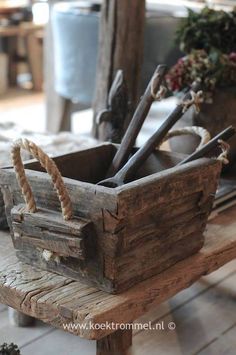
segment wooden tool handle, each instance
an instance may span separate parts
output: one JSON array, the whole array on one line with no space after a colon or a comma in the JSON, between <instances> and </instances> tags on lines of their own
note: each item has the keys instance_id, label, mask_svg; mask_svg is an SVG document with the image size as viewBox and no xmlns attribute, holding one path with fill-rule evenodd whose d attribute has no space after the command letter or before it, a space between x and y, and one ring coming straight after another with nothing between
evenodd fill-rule
<instances>
[{"instance_id":1,"label":"wooden tool handle","mask_svg":"<svg viewBox=\"0 0 236 355\"><path fill-rule=\"evenodd\" d=\"M232 137L235 133L235 129L231 126L230 126L221 132L212 139L200 149L195 152L186 158L177 165L182 165L186 163L197 159L203 157L208 154L209 154L211 150L215 149L219 144L219 141L222 140L227 140Z\"/></svg>"},{"instance_id":2,"label":"wooden tool handle","mask_svg":"<svg viewBox=\"0 0 236 355\"><path fill-rule=\"evenodd\" d=\"M117 152L112 162L107 174L107 177L115 175L116 173L123 165L127 160L130 154L135 143L135 141L146 117L149 111L152 104L155 100L154 94L158 93L159 88L167 69L166 65L159 65L155 71L144 94L141 99L135 111L131 121L125 134L122 140L120 147Z\"/></svg>"},{"instance_id":3,"label":"wooden tool handle","mask_svg":"<svg viewBox=\"0 0 236 355\"><path fill-rule=\"evenodd\" d=\"M171 128L182 116L184 112L184 108L187 102L189 103L192 96L191 92L198 92L200 87L200 83L194 83L191 89L185 96L181 103L177 105L173 111L167 118L157 131L151 136L144 146L139 149L129 160L121 170L115 175L118 179L122 179L125 184L125 181L129 181L139 168L146 160L149 156L162 141L168 132ZM192 105L188 103L189 107Z\"/></svg>"}]
</instances>

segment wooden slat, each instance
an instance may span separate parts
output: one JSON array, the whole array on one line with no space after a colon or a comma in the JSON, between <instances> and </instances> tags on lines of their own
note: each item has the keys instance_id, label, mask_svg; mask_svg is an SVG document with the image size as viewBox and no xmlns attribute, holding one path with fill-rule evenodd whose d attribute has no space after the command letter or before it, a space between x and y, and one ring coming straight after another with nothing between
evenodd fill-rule
<instances>
[{"instance_id":1,"label":"wooden slat","mask_svg":"<svg viewBox=\"0 0 236 355\"><path fill-rule=\"evenodd\" d=\"M95 244L95 230L93 224L89 221L79 218L74 218L68 221L65 221L60 213L45 209L39 209L34 213L27 212L25 204L21 204L16 206L11 210L12 228L16 247L21 250L23 247L24 243L30 246L34 246L42 249L46 249L56 253L61 256L78 258L83 260L88 255L94 254Z\"/></svg>"},{"instance_id":2,"label":"wooden slat","mask_svg":"<svg viewBox=\"0 0 236 355\"><path fill-rule=\"evenodd\" d=\"M220 220L221 226L216 218L213 224L209 225L206 237L206 244L200 252L189 258L178 263L161 274L145 281L120 295L113 296L78 282L72 281L63 277L46 272L35 270L31 267L20 263L16 259L8 233L1 233L0 244L0 302L8 304L25 313L36 317L57 327L63 327L62 323L74 321L88 326L88 329L69 330L73 333L91 339L97 339L111 333L111 329L89 329L89 324L100 323L105 321L118 323L131 321L136 319L154 306L168 299L181 290L187 287L197 280L200 276L210 273L236 257L236 221L235 223L236 208L232 208L225 216L225 220L221 215Z\"/></svg>"},{"instance_id":3,"label":"wooden slat","mask_svg":"<svg viewBox=\"0 0 236 355\"><path fill-rule=\"evenodd\" d=\"M211 289L215 288L225 280L236 274L236 260L231 261L219 269L209 275L202 277L199 281L195 283L189 288L183 290L170 299L157 306L137 319L137 323L148 323L149 321L154 322L162 319L170 314L173 314L173 312L181 307L185 304L191 302L195 299L209 291ZM138 329L133 331L133 335L140 331Z\"/></svg>"}]
</instances>

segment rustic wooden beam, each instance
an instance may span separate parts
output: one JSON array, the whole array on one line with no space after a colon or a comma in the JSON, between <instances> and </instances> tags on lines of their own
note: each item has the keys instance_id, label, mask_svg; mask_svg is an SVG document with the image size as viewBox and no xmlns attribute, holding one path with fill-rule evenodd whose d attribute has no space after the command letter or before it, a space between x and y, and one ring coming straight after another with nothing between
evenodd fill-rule
<instances>
[{"instance_id":1,"label":"rustic wooden beam","mask_svg":"<svg viewBox=\"0 0 236 355\"><path fill-rule=\"evenodd\" d=\"M8 309L8 316L10 324L14 326L21 327L28 327L34 325L35 321L35 318L34 318L16 310L10 307Z\"/></svg>"},{"instance_id":2,"label":"rustic wooden beam","mask_svg":"<svg viewBox=\"0 0 236 355\"><path fill-rule=\"evenodd\" d=\"M130 104L130 109L126 116L125 123L126 128L131 115L137 102L139 94L139 87L141 67L143 51L143 40L145 13L145 0L104 0L103 2L100 25L99 40L99 48L97 74L94 107L94 122L93 133L98 138L104 136L104 132L99 132L97 125L96 118L98 113L107 107L109 91L116 73L119 69L123 70L124 78L127 83L128 97Z\"/></svg>"},{"instance_id":3,"label":"rustic wooden beam","mask_svg":"<svg viewBox=\"0 0 236 355\"><path fill-rule=\"evenodd\" d=\"M128 350L131 345L132 347L132 329L129 329L121 330L120 329L97 341L97 350L96 354L99 355L111 355L109 354L118 355L126 355Z\"/></svg>"},{"instance_id":4,"label":"rustic wooden beam","mask_svg":"<svg viewBox=\"0 0 236 355\"><path fill-rule=\"evenodd\" d=\"M236 224L235 220L236 206L221 214L209 224L207 228L205 245L198 253L176 264L162 273L151 278L123 293L115 296L103 292L79 282L51 273L33 268L18 261L8 233L0 232L0 302L8 305L24 313L42 320L47 323L65 330L62 324L76 323L83 324L84 328L66 328L67 331L88 339L100 339L112 333L112 329L92 329L89 325L107 322L124 323L133 321L153 307L167 300L180 291L197 281L201 276L211 273L236 257L236 236L235 232Z\"/></svg>"}]
</instances>

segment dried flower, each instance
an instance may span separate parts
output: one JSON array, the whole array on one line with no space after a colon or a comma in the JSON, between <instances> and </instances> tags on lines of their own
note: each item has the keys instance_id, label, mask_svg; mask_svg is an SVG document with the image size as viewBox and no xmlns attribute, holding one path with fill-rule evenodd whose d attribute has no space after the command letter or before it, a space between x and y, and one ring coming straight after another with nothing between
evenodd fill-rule
<instances>
[{"instance_id":1,"label":"dried flower","mask_svg":"<svg viewBox=\"0 0 236 355\"><path fill-rule=\"evenodd\" d=\"M166 80L169 88L172 92L179 92L191 85L193 81L201 80L205 91L211 92L219 87L232 86L236 84L236 53L234 52L227 54L223 54L219 51L213 50L209 53L204 50L193 50L186 56L178 60L178 62L171 68L166 76Z\"/></svg>"}]
</instances>

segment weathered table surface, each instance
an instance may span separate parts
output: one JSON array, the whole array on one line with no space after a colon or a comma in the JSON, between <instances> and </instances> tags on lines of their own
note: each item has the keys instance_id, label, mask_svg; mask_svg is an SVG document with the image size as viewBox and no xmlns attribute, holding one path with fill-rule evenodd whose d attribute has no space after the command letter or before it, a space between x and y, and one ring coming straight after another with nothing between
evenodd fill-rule
<instances>
[{"instance_id":1,"label":"weathered table surface","mask_svg":"<svg viewBox=\"0 0 236 355\"><path fill-rule=\"evenodd\" d=\"M203 275L210 273L236 257L236 206L214 219L207 227L205 245L201 251L193 256L178 263L164 272L143 282L120 295L110 295L96 289L58 275L47 272L36 270L30 266L20 263L16 258L9 234L5 232L0 232L0 302L8 305L24 313L42 320L56 327L63 328L63 324L72 322L83 325L82 328L67 330L77 335L90 339L101 339L113 331L109 329L93 329L90 324L109 322L120 323L131 322L156 305L168 299L183 289L188 287Z\"/></svg>"}]
</instances>

